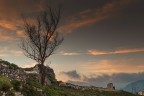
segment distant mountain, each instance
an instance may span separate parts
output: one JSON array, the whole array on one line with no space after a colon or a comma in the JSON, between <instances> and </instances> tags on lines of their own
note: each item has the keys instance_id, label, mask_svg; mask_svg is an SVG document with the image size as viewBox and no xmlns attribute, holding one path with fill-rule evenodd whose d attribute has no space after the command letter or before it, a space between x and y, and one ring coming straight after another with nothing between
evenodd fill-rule
<instances>
[{"instance_id":1,"label":"distant mountain","mask_svg":"<svg viewBox=\"0 0 144 96\"><path fill-rule=\"evenodd\" d=\"M139 91L144 89L144 80L139 80L134 82L133 82L129 84L125 87L124 86L123 90L128 92L135 93Z\"/></svg>"}]
</instances>

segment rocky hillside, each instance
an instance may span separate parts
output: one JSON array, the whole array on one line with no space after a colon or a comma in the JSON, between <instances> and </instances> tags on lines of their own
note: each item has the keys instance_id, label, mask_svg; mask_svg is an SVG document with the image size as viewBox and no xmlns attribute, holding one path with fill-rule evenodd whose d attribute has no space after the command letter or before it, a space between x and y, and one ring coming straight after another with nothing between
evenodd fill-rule
<instances>
[{"instance_id":1,"label":"rocky hillside","mask_svg":"<svg viewBox=\"0 0 144 96\"><path fill-rule=\"evenodd\" d=\"M27 78L27 76L24 70L16 65L12 63L10 63L1 59L0 60L0 75L5 75L6 76L11 80L18 79L22 81L26 79L24 78Z\"/></svg>"},{"instance_id":2,"label":"rocky hillside","mask_svg":"<svg viewBox=\"0 0 144 96\"><path fill-rule=\"evenodd\" d=\"M40 64L35 65L34 67L28 68L21 68L16 65L12 63L10 63L1 59L0 60L0 75L4 75L6 76L11 80L18 80L26 82L25 80L30 77L28 76L31 74L37 75L35 76L38 78L35 78L39 81L40 81L39 70ZM55 73L54 73L53 69L47 66L45 66L46 71L45 69L46 76L45 83L49 85L51 85L53 83L57 83L57 81L55 77Z\"/></svg>"}]
</instances>

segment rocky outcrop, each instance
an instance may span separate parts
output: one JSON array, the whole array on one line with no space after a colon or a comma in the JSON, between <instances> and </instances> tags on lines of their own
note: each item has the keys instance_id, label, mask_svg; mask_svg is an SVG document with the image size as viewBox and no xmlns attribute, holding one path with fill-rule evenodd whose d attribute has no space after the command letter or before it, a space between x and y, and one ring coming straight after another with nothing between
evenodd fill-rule
<instances>
[{"instance_id":1,"label":"rocky outcrop","mask_svg":"<svg viewBox=\"0 0 144 96\"><path fill-rule=\"evenodd\" d=\"M18 79L16 80L24 81L27 77L27 76L23 69L18 67L17 65L9 63L10 62L4 61L0 59L0 75L5 75L6 76L11 80Z\"/></svg>"},{"instance_id":2,"label":"rocky outcrop","mask_svg":"<svg viewBox=\"0 0 144 96\"><path fill-rule=\"evenodd\" d=\"M45 74L46 78L45 79L45 83L49 85L54 84L58 83L57 82L57 79L56 81L54 70L48 66L44 66L45 68L44 67L45 71ZM40 69L41 65L39 64L35 65L34 67L28 68L24 68L25 72L28 74L37 74L38 75L38 79L40 82L40 75L39 77Z\"/></svg>"},{"instance_id":3,"label":"rocky outcrop","mask_svg":"<svg viewBox=\"0 0 144 96\"><path fill-rule=\"evenodd\" d=\"M56 81L54 70L48 66L44 66L45 68L44 67L45 71L45 74L46 78L45 79L45 83L49 85L52 84L56 84L57 83L57 79ZM40 72L40 68L41 66L42 65L39 64L35 65L35 66L30 68L26 68L24 69L27 74L38 74L38 76ZM39 75L38 78L39 82L40 81L40 77Z\"/></svg>"},{"instance_id":4,"label":"rocky outcrop","mask_svg":"<svg viewBox=\"0 0 144 96\"><path fill-rule=\"evenodd\" d=\"M22 81L24 81L28 78L30 78L29 74L33 74L36 75L36 76L39 82L40 80L39 70L40 68L40 64L35 65L34 67L28 68L21 68L16 65L0 59L0 75L5 75L11 80L16 79ZM49 85L54 84L58 83L57 82L56 77L55 79L55 74L53 69L47 66L43 66L46 68L44 68L45 70L45 74L46 78L45 79L45 83Z\"/></svg>"},{"instance_id":5,"label":"rocky outcrop","mask_svg":"<svg viewBox=\"0 0 144 96\"><path fill-rule=\"evenodd\" d=\"M55 74L53 69L47 66L45 66L45 72L46 76L51 82L53 84L57 83L57 81L55 77Z\"/></svg>"}]
</instances>

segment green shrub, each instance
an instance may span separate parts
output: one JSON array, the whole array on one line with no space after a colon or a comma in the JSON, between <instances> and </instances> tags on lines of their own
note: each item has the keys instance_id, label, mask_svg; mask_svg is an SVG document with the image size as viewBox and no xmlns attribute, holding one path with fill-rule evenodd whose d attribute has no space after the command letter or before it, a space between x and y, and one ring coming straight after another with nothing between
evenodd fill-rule
<instances>
[{"instance_id":1,"label":"green shrub","mask_svg":"<svg viewBox=\"0 0 144 96\"><path fill-rule=\"evenodd\" d=\"M27 85L23 85L23 87L21 91L24 96L44 96L42 94L34 89L33 86L32 86L25 84Z\"/></svg>"},{"instance_id":2,"label":"green shrub","mask_svg":"<svg viewBox=\"0 0 144 96\"><path fill-rule=\"evenodd\" d=\"M12 89L12 84L11 84L9 79L5 76L0 76L0 90L4 91L5 92L9 91L10 89L11 87Z\"/></svg>"},{"instance_id":3,"label":"green shrub","mask_svg":"<svg viewBox=\"0 0 144 96\"><path fill-rule=\"evenodd\" d=\"M36 77L39 75L36 74L28 74L28 77L30 77L26 79L26 83L31 86L39 88L42 88L42 85L41 84Z\"/></svg>"},{"instance_id":4,"label":"green shrub","mask_svg":"<svg viewBox=\"0 0 144 96\"><path fill-rule=\"evenodd\" d=\"M19 91L20 91L21 82L17 80L12 80L11 83L13 86L14 90Z\"/></svg>"}]
</instances>

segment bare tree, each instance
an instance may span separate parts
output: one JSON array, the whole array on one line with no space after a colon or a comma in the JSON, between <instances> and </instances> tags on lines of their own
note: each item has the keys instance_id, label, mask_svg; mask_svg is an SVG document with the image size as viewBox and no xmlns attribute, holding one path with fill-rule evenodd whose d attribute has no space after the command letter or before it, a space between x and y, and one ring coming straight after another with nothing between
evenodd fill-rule
<instances>
[{"instance_id":1,"label":"bare tree","mask_svg":"<svg viewBox=\"0 0 144 96\"><path fill-rule=\"evenodd\" d=\"M44 64L46 60L56 49L62 42L63 41L63 37L59 35L59 34L56 30L59 22L60 20L61 12L61 8L57 8L48 7L47 10L40 13L39 14L39 15L33 18L34 22L30 22L29 20L24 18L24 27L25 31L24 31L26 36L25 36L26 38L22 40L20 47L20 48L24 50L25 57L26 56L34 60L39 64L42 65L38 68L40 68L41 84L44 85L45 79L45 69Z\"/></svg>"}]
</instances>

